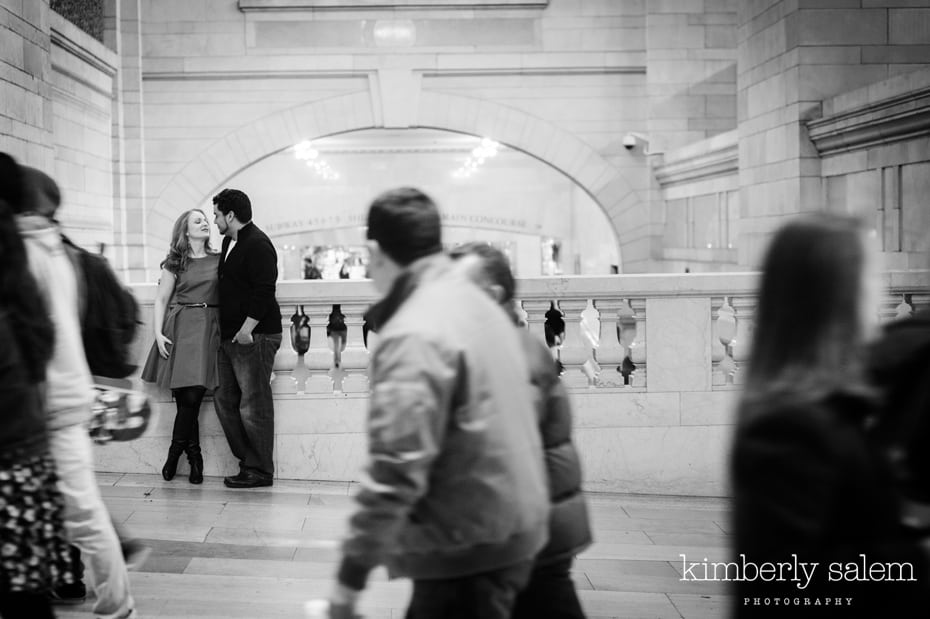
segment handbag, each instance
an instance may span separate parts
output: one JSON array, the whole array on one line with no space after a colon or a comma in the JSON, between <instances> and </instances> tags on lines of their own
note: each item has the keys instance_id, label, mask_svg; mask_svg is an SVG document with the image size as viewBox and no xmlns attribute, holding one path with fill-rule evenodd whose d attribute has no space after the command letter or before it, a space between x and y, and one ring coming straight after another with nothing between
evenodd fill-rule
<instances>
[{"instance_id":1,"label":"handbag","mask_svg":"<svg viewBox=\"0 0 930 619\"><path fill-rule=\"evenodd\" d=\"M121 442L134 440L142 435L149 425L152 409L148 395L143 392L102 384L95 384L96 397L92 409L92 415L89 430L92 439L100 445L113 441Z\"/></svg>"}]
</instances>

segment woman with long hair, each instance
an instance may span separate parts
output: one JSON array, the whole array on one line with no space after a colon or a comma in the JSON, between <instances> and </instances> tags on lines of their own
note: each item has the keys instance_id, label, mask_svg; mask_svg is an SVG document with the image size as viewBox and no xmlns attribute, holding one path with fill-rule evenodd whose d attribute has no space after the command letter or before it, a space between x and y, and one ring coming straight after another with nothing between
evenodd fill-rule
<instances>
[{"instance_id":1,"label":"woman with long hair","mask_svg":"<svg viewBox=\"0 0 930 619\"><path fill-rule=\"evenodd\" d=\"M192 209L183 213L174 224L171 243L166 258L160 265L162 269L154 305L154 341L142 373L142 379L172 391L177 407L169 453L161 472L165 480L173 480L181 454L186 452L190 465L189 483L200 484L203 480L203 462L199 438L199 412L204 395L218 386L216 358L219 345L218 288L217 272L219 256L210 246L210 224L205 213L199 209Z\"/></svg>"},{"instance_id":2,"label":"woman with long hair","mask_svg":"<svg viewBox=\"0 0 930 619\"><path fill-rule=\"evenodd\" d=\"M731 464L734 504L735 561L739 568L734 601L734 617L923 617L927 609L928 557L922 541L901 527L901 514L884 462L865 439L866 420L876 411L877 399L865 380L864 357L867 341L876 331L879 294L878 252L861 221L849 216L820 214L801 217L777 231L765 257L755 322L755 331L743 395L740 401ZM887 579L870 570L872 564L900 564L902 573ZM766 564L787 565L773 578L762 578L758 570Z\"/></svg>"},{"instance_id":3,"label":"woman with long hair","mask_svg":"<svg viewBox=\"0 0 930 619\"><path fill-rule=\"evenodd\" d=\"M38 286L29 271L26 249L18 231L11 202L23 203L25 188L20 167L6 154L0 153L0 504L0 617L54 618L47 595L54 587L72 582L70 553L65 537L63 520L64 504L56 485L57 477L49 449L45 413L40 392L54 344L54 329Z\"/></svg>"}]
</instances>

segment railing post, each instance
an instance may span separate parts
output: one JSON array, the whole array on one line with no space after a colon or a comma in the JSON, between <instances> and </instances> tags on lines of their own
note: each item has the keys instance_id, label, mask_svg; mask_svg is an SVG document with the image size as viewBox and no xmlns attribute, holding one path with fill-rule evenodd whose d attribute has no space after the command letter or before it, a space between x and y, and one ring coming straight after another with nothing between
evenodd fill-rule
<instances>
[{"instance_id":1,"label":"railing post","mask_svg":"<svg viewBox=\"0 0 930 619\"><path fill-rule=\"evenodd\" d=\"M363 393L369 390L368 370L369 366L369 352L364 345L362 326L364 322L363 315L370 305L359 303L342 303L341 307L347 329L346 347L341 356L341 368L343 372L342 389L343 393Z\"/></svg>"},{"instance_id":2,"label":"railing post","mask_svg":"<svg viewBox=\"0 0 930 619\"><path fill-rule=\"evenodd\" d=\"M635 325L633 329L632 340L629 344L629 356L631 361L635 366L635 370L630 378L630 386L641 387L647 387L647 352L646 329L647 322L645 298L627 299L633 313L632 318Z\"/></svg>"},{"instance_id":3,"label":"railing post","mask_svg":"<svg viewBox=\"0 0 930 619\"><path fill-rule=\"evenodd\" d=\"M564 368L563 381L568 388L584 388L590 386L594 377L589 361L593 362L592 349L590 343L584 336L581 329L582 312L588 307L588 299L560 299L558 305L559 309L564 313L565 329L565 334L560 353L560 359Z\"/></svg>"},{"instance_id":4,"label":"railing post","mask_svg":"<svg viewBox=\"0 0 930 619\"><path fill-rule=\"evenodd\" d=\"M333 354L327 344L326 331L331 305L313 304L309 306L308 315L311 329L309 350L304 357L307 368L310 374L306 382L305 393L327 393L332 394L334 390L334 383L328 373L333 364Z\"/></svg>"},{"instance_id":5,"label":"railing post","mask_svg":"<svg viewBox=\"0 0 930 619\"><path fill-rule=\"evenodd\" d=\"M619 336L620 324L620 309L628 305L623 299L617 298L595 299L592 303L599 314L599 340L598 347L594 352L595 359L600 366L601 371L596 381L597 387L624 387L624 380L620 370L627 353L621 344Z\"/></svg>"},{"instance_id":6,"label":"railing post","mask_svg":"<svg viewBox=\"0 0 930 619\"><path fill-rule=\"evenodd\" d=\"M277 351L273 363L273 370L271 382L273 394L292 394L297 392L297 380L293 374L298 362L298 356L292 345L290 337L290 317L282 316L282 338L280 346Z\"/></svg>"},{"instance_id":7,"label":"railing post","mask_svg":"<svg viewBox=\"0 0 930 619\"><path fill-rule=\"evenodd\" d=\"M550 300L523 300L521 304L526 315L527 329L536 337L540 338L546 344L545 333L546 312L550 309Z\"/></svg>"},{"instance_id":8,"label":"railing post","mask_svg":"<svg viewBox=\"0 0 930 619\"><path fill-rule=\"evenodd\" d=\"M734 384L742 384L745 377L743 369L749 360L754 329L754 314L757 301L755 297L740 297L730 297L731 304L735 312L736 326L736 332L735 337L731 343L732 357L736 365L733 377Z\"/></svg>"}]
</instances>

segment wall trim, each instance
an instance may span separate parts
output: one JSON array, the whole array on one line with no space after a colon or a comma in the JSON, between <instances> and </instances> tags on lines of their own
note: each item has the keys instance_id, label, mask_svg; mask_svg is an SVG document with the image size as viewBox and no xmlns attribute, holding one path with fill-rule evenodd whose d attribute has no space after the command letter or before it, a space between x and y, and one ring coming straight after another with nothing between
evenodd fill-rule
<instances>
[{"instance_id":1,"label":"wall trim","mask_svg":"<svg viewBox=\"0 0 930 619\"><path fill-rule=\"evenodd\" d=\"M118 56L94 38L82 31L52 10L50 16L51 25L50 30L50 36L51 44L58 47L111 78L116 75L118 63Z\"/></svg>"},{"instance_id":2,"label":"wall trim","mask_svg":"<svg viewBox=\"0 0 930 619\"><path fill-rule=\"evenodd\" d=\"M367 0L239 0L238 9L243 12L291 11L345 11L368 10L449 10L500 9L545 9L549 4L549 0Z\"/></svg>"},{"instance_id":3,"label":"wall trim","mask_svg":"<svg viewBox=\"0 0 930 619\"><path fill-rule=\"evenodd\" d=\"M735 130L711 138L665 155L661 163L655 166L655 175L660 185L664 187L706 180L738 173L738 135Z\"/></svg>"},{"instance_id":4,"label":"wall trim","mask_svg":"<svg viewBox=\"0 0 930 619\"><path fill-rule=\"evenodd\" d=\"M837 154L910 139L930 134L930 86L901 95L889 98L824 118L808 121L807 127L810 138L821 156Z\"/></svg>"}]
</instances>

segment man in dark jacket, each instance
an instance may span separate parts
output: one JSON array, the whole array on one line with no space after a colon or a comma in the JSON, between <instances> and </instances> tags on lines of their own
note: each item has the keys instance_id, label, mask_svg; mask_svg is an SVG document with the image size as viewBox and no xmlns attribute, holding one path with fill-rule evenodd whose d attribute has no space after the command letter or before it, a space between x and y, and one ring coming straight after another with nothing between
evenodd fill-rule
<instances>
[{"instance_id":1,"label":"man in dark jacket","mask_svg":"<svg viewBox=\"0 0 930 619\"><path fill-rule=\"evenodd\" d=\"M558 367L543 339L524 328L518 328L529 365L531 379L536 392L536 410L544 451L552 507L549 520L549 542L537 556L529 584L518 596L511 619L532 619L542 617L550 619L584 619L584 614L570 574L574 557L590 545L592 539L587 508L583 493L580 457L571 439L572 415L568 393L560 380ZM452 257L459 260L462 269L509 313L514 323L518 323L514 309L515 281L505 254L491 245L477 242L459 246L452 251Z\"/></svg>"},{"instance_id":2,"label":"man in dark jacket","mask_svg":"<svg viewBox=\"0 0 930 619\"><path fill-rule=\"evenodd\" d=\"M374 566L385 563L392 575L414 579L407 619L509 619L515 598L529 579L533 559L546 542L549 505L539 434L536 427L528 370L516 330L498 306L454 267L441 250L439 211L430 198L416 189L397 189L376 197L368 213L369 274L384 297L377 320L379 340L370 365L369 456L332 598L331 617L352 617L357 598Z\"/></svg>"},{"instance_id":3,"label":"man in dark jacket","mask_svg":"<svg viewBox=\"0 0 930 619\"><path fill-rule=\"evenodd\" d=\"M224 478L224 484L231 488L247 488L273 485L274 410L270 380L274 358L282 339L282 321L279 307L275 297L277 275L277 253L269 238L252 221L251 203L246 194L236 189L225 189L213 198L215 222L223 236L222 253L218 268L219 286L221 343L217 361L220 384L213 397L217 414L232 452L240 460L240 473Z\"/></svg>"}]
</instances>

